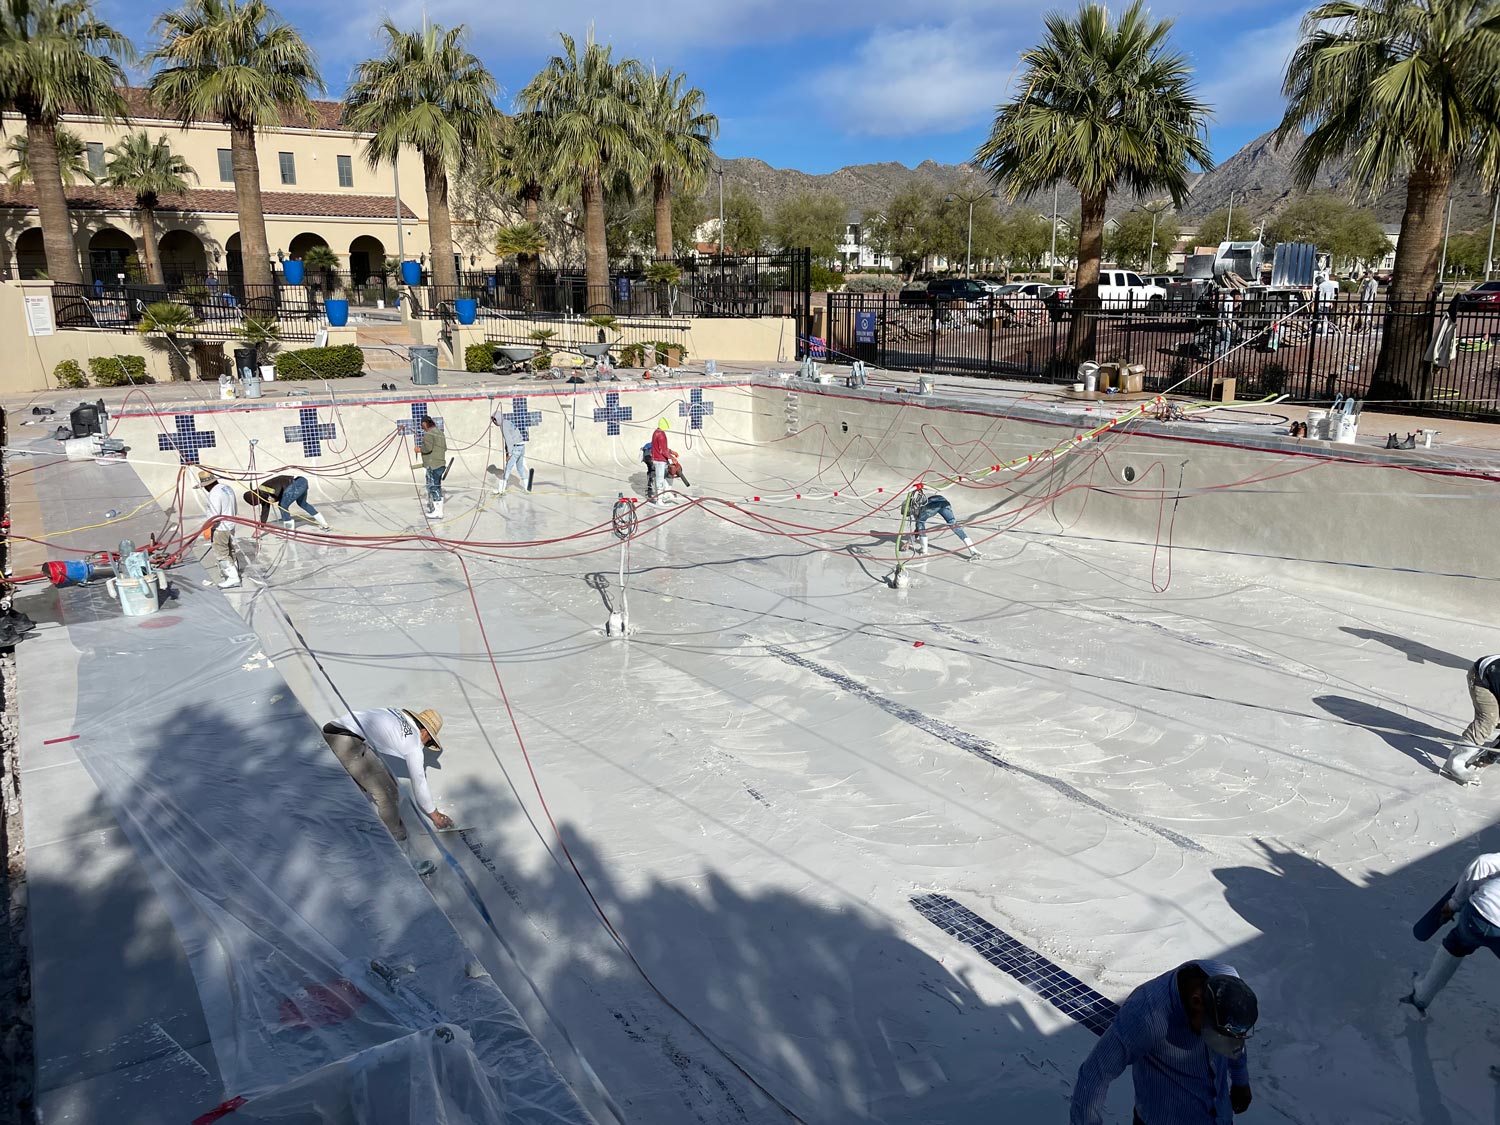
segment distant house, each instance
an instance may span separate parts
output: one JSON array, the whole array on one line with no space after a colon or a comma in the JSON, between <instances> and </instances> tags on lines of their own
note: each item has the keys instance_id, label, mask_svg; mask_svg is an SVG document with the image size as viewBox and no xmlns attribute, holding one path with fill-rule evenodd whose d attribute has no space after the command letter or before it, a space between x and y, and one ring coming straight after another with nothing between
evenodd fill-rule
<instances>
[{"instance_id":1,"label":"distant house","mask_svg":"<svg viewBox=\"0 0 1500 1125\"><path fill-rule=\"evenodd\" d=\"M1389 251L1374 268L1380 271L1389 271L1394 269L1396 250L1401 232L1400 223L1394 224L1382 224L1382 230L1389 241L1391 247Z\"/></svg>"},{"instance_id":2,"label":"distant house","mask_svg":"<svg viewBox=\"0 0 1500 1125\"><path fill-rule=\"evenodd\" d=\"M867 243L866 233L867 217L859 210L851 210L846 217L844 238L836 250L845 273L865 269L893 269L893 261L890 255L879 253Z\"/></svg>"}]
</instances>

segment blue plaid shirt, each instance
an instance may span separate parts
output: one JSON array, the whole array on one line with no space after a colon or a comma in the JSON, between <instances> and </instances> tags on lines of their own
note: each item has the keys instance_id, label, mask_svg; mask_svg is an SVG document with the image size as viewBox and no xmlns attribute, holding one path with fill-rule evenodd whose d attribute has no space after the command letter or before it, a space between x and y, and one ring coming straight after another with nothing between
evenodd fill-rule
<instances>
[{"instance_id":1,"label":"blue plaid shirt","mask_svg":"<svg viewBox=\"0 0 1500 1125\"><path fill-rule=\"evenodd\" d=\"M1192 1029L1176 983L1181 966L1138 987L1122 1004L1115 1019L1080 1068L1072 1096L1070 1125L1101 1125L1108 1087L1128 1066L1132 1069L1136 1111L1145 1125L1230 1125L1233 1119L1229 1093L1231 1085L1249 1086L1247 1054L1244 1050L1233 1062L1211 1051ZM1232 967L1214 960L1192 961L1210 975L1239 975Z\"/></svg>"}]
</instances>

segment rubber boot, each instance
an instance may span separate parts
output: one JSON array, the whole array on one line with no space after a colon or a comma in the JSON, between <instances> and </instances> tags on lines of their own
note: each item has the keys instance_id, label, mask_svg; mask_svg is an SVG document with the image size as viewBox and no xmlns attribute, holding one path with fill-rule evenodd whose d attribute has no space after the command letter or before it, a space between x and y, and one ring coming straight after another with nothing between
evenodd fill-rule
<instances>
[{"instance_id":1,"label":"rubber boot","mask_svg":"<svg viewBox=\"0 0 1500 1125\"><path fill-rule=\"evenodd\" d=\"M313 517L317 526L321 531L325 532L332 531L329 525L321 513L317 513Z\"/></svg>"},{"instance_id":2,"label":"rubber boot","mask_svg":"<svg viewBox=\"0 0 1500 1125\"><path fill-rule=\"evenodd\" d=\"M926 534L919 534L916 538L916 545L915 550L917 554L926 554L928 547L927 537Z\"/></svg>"},{"instance_id":3,"label":"rubber boot","mask_svg":"<svg viewBox=\"0 0 1500 1125\"><path fill-rule=\"evenodd\" d=\"M444 501L440 499L433 502L431 508L428 513L429 519L441 520L444 514L443 511Z\"/></svg>"},{"instance_id":4,"label":"rubber boot","mask_svg":"<svg viewBox=\"0 0 1500 1125\"><path fill-rule=\"evenodd\" d=\"M1478 771L1470 763L1482 752L1480 748L1464 742L1452 752L1440 772L1445 777L1462 785L1478 785Z\"/></svg>"},{"instance_id":5,"label":"rubber boot","mask_svg":"<svg viewBox=\"0 0 1500 1125\"><path fill-rule=\"evenodd\" d=\"M237 565L233 562L220 561L219 565L224 578L217 586L222 589L235 588L241 586L241 578Z\"/></svg>"},{"instance_id":6,"label":"rubber boot","mask_svg":"<svg viewBox=\"0 0 1500 1125\"><path fill-rule=\"evenodd\" d=\"M981 554L974 548L971 541L965 533L957 530L956 534L968 552L968 558L972 560L982 558Z\"/></svg>"},{"instance_id":7,"label":"rubber boot","mask_svg":"<svg viewBox=\"0 0 1500 1125\"><path fill-rule=\"evenodd\" d=\"M1414 979L1413 990L1406 999L1420 1012L1425 1012L1431 1002L1450 980L1463 960L1453 954L1440 944L1435 951L1433 959L1426 973Z\"/></svg>"}]
</instances>

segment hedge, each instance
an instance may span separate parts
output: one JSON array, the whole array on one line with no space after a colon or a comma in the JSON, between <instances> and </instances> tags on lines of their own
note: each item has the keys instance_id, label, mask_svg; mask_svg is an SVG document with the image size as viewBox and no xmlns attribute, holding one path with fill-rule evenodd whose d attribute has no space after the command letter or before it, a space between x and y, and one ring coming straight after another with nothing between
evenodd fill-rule
<instances>
[{"instance_id":1,"label":"hedge","mask_svg":"<svg viewBox=\"0 0 1500 1125\"><path fill-rule=\"evenodd\" d=\"M87 386L88 380L78 362L71 359L65 359L57 364L54 369L53 376L59 388L75 389Z\"/></svg>"},{"instance_id":2,"label":"hedge","mask_svg":"<svg viewBox=\"0 0 1500 1125\"><path fill-rule=\"evenodd\" d=\"M274 363L277 381L354 378L363 374L363 352L358 345L347 344L327 347L285 351L276 356Z\"/></svg>"},{"instance_id":3,"label":"hedge","mask_svg":"<svg viewBox=\"0 0 1500 1125\"><path fill-rule=\"evenodd\" d=\"M113 387L149 383L153 383L154 379L147 375L145 357L141 355L117 355L101 357L89 357L87 361L90 375L95 385L102 387Z\"/></svg>"},{"instance_id":4,"label":"hedge","mask_svg":"<svg viewBox=\"0 0 1500 1125\"><path fill-rule=\"evenodd\" d=\"M898 292L905 286L901 277L886 275L862 275L848 278L845 287L846 291L851 293Z\"/></svg>"},{"instance_id":5,"label":"hedge","mask_svg":"<svg viewBox=\"0 0 1500 1125\"><path fill-rule=\"evenodd\" d=\"M495 352L495 344L486 341L470 345L465 349L465 370L472 373L492 372L494 368Z\"/></svg>"}]
</instances>

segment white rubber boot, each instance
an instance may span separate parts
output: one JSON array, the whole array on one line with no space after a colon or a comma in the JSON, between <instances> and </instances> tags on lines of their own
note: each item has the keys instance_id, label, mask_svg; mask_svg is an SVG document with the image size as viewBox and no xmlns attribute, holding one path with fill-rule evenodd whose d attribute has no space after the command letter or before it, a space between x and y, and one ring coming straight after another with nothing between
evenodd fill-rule
<instances>
[{"instance_id":1,"label":"white rubber boot","mask_svg":"<svg viewBox=\"0 0 1500 1125\"><path fill-rule=\"evenodd\" d=\"M1412 992L1407 999L1420 1012L1425 1012L1433 999L1451 979L1461 963L1461 958L1456 957L1440 944L1434 954L1432 962L1425 974L1415 979Z\"/></svg>"},{"instance_id":2,"label":"white rubber boot","mask_svg":"<svg viewBox=\"0 0 1500 1125\"><path fill-rule=\"evenodd\" d=\"M220 561L219 566L224 576L218 587L222 589L235 588L241 586L241 578L237 565L232 562Z\"/></svg>"},{"instance_id":3,"label":"white rubber boot","mask_svg":"<svg viewBox=\"0 0 1500 1125\"><path fill-rule=\"evenodd\" d=\"M915 550L917 554L926 554L928 547L927 535L921 534L916 537L916 545Z\"/></svg>"},{"instance_id":4,"label":"white rubber boot","mask_svg":"<svg viewBox=\"0 0 1500 1125\"><path fill-rule=\"evenodd\" d=\"M1465 742L1453 750L1441 771L1442 775L1462 785L1477 785L1479 780L1479 770L1470 766L1471 760L1480 754L1482 748Z\"/></svg>"},{"instance_id":5,"label":"white rubber boot","mask_svg":"<svg viewBox=\"0 0 1500 1125\"><path fill-rule=\"evenodd\" d=\"M331 531L329 524L321 513L317 513L313 517L318 528L322 531L326 532Z\"/></svg>"},{"instance_id":6,"label":"white rubber boot","mask_svg":"<svg viewBox=\"0 0 1500 1125\"><path fill-rule=\"evenodd\" d=\"M978 559L983 556L973 546L971 541L965 533L959 530L956 534L967 550L969 559Z\"/></svg>"},{"instance_id":7,"label":"white rubber boot","mask_svg":"<svg viewBox=\"0 0 1500 1125\"><path fill-rule=\"evenodd\" d=\"M429 518L435 520L439 520L443 519L443 510L444 500L438 500L433 503L428 513Z\"/></svg>"}]
</instances>

